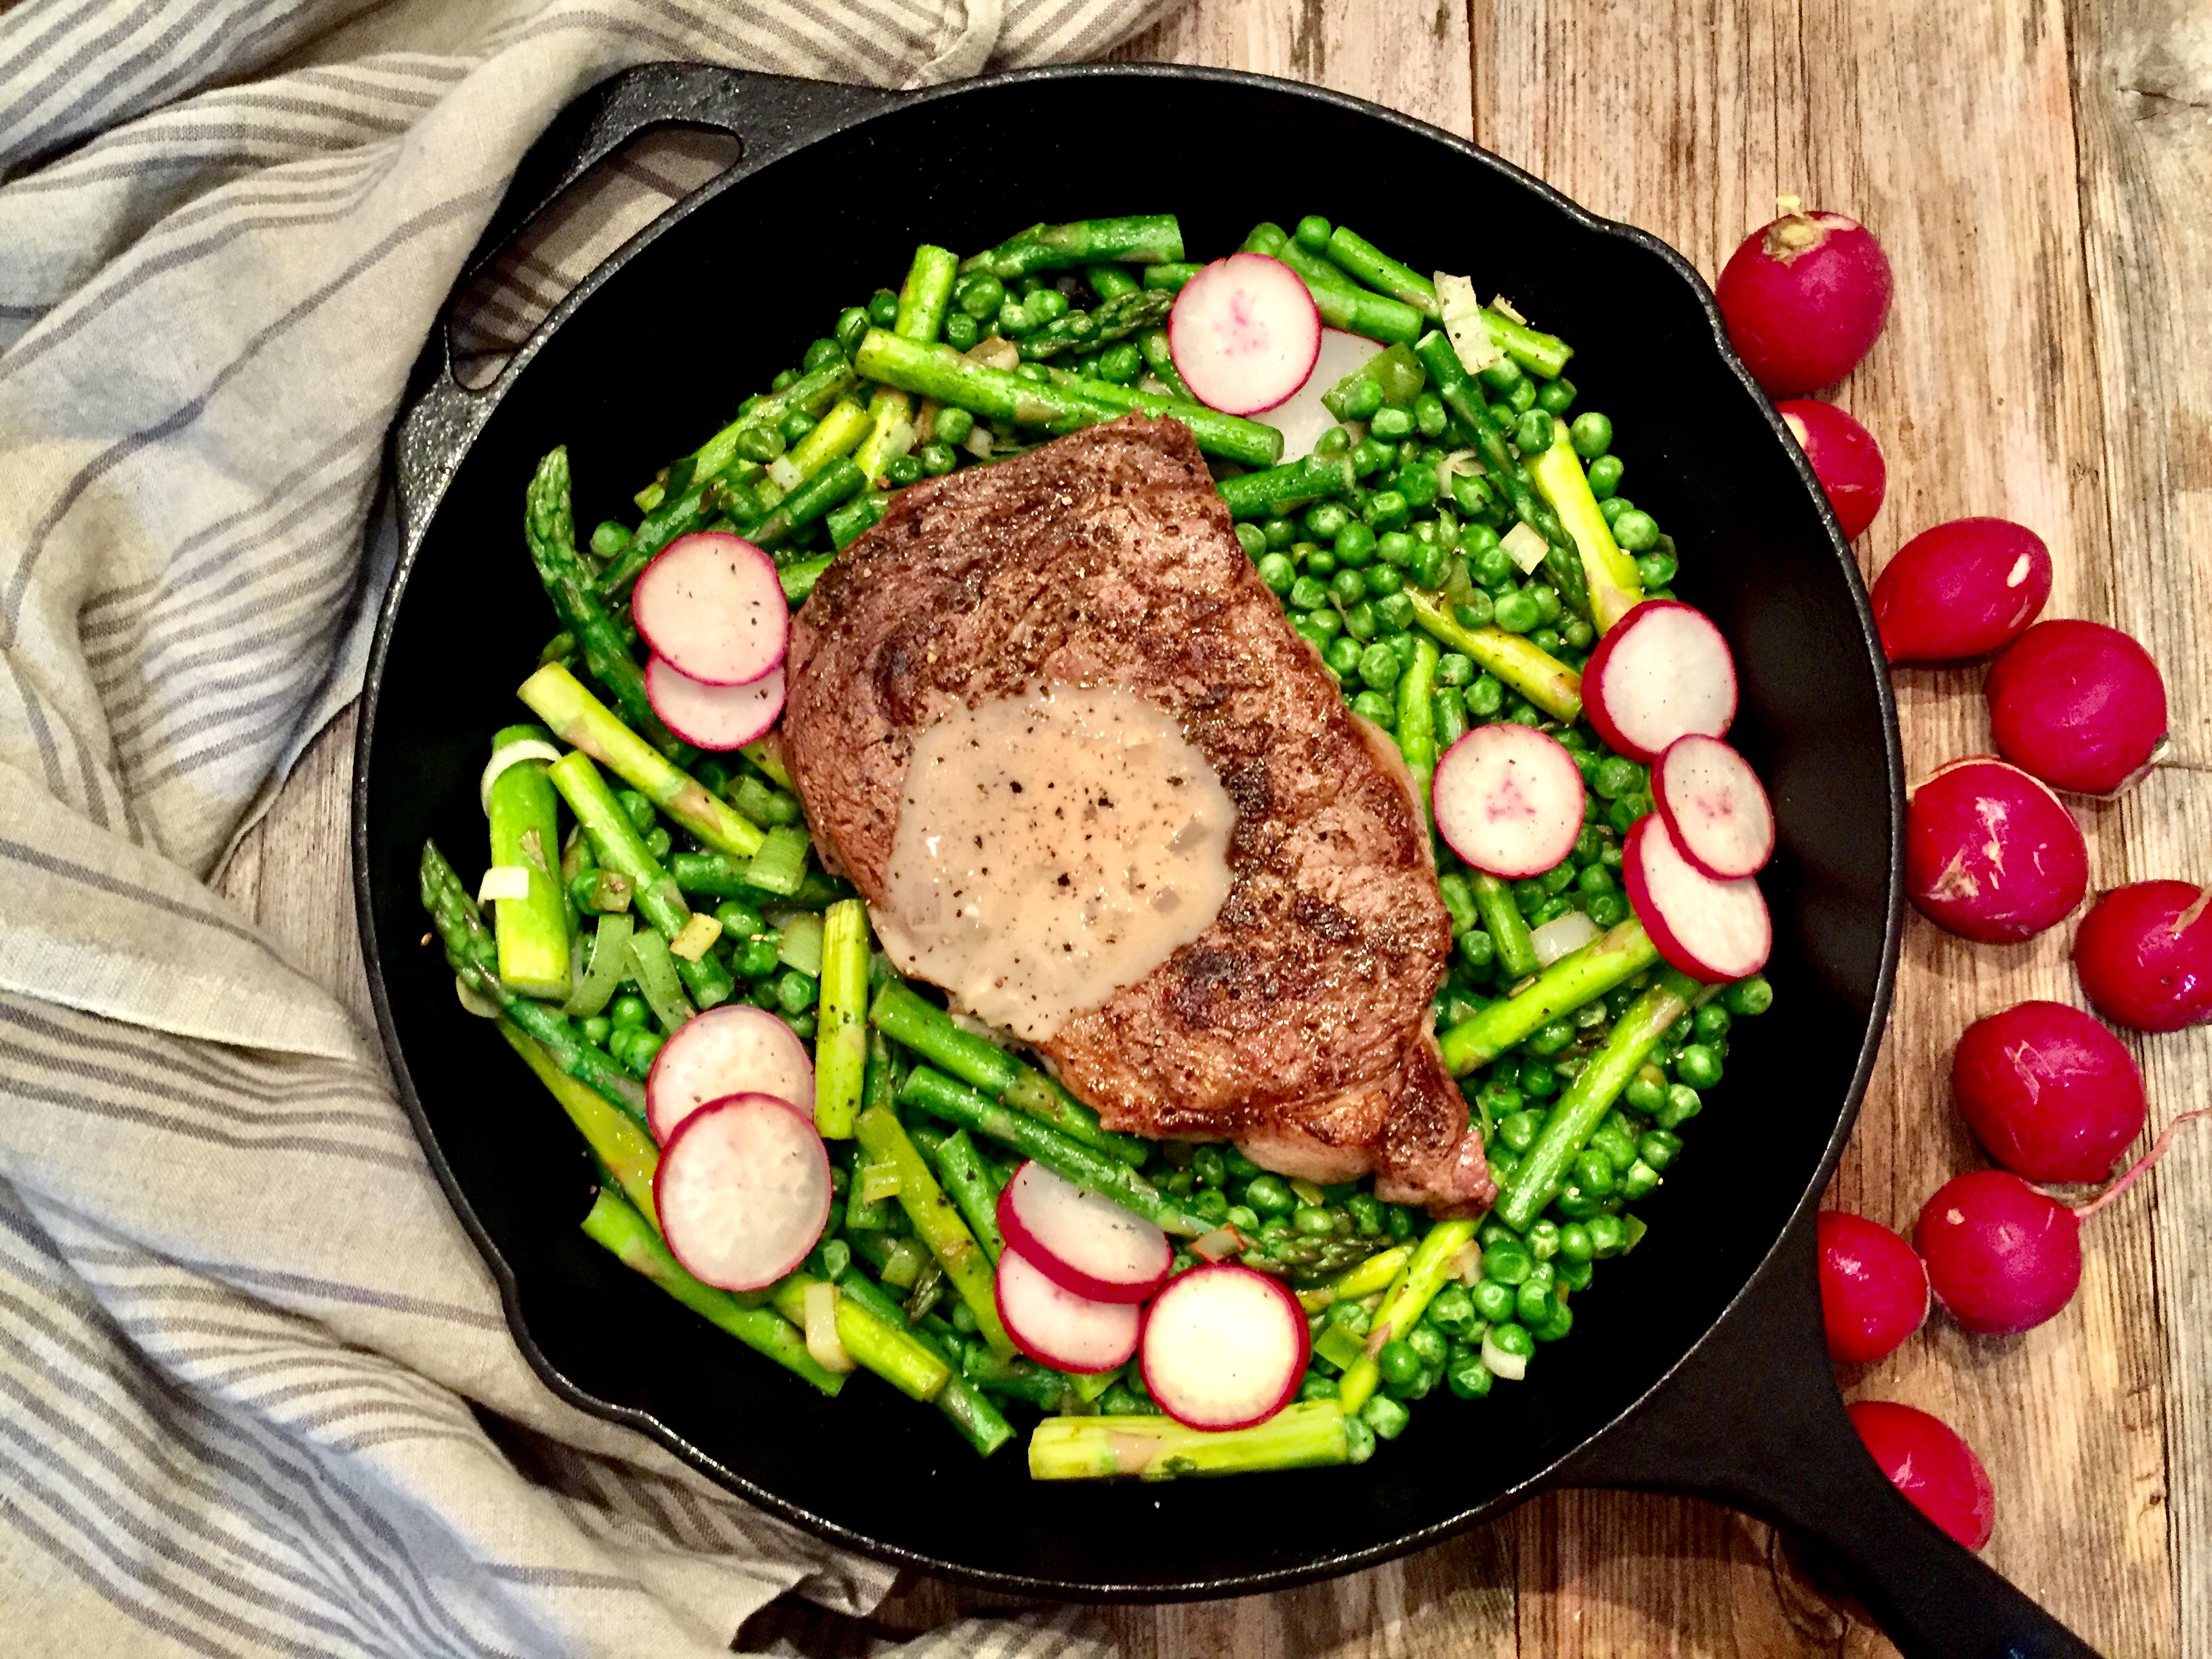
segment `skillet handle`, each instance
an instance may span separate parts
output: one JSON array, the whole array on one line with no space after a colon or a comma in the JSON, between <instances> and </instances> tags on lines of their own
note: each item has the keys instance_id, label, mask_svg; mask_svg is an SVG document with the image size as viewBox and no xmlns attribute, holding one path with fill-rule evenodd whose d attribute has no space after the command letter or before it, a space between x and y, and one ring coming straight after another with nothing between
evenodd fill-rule
<instances>
[{"instance_id":1,"label":"skillet handle","mask_svg":"<svg viewBox=\"0 0 2212 1659\"><path fill-rule=\"evenodd\" d=\"M750 72L705 64L666 62L642 64L603 80L562 111L524 156L505 195L456 282L456 291L496 259L526 228L594 168L649 129L676 125L710 128L735 137L741 147L738 161L707 189L720 188L896 100L899 94L874 88ZM472 392L454 379L450 334L442 315L417 360L394 432L393 465L404 546L410 543L529 350L526 345L489 386Z\"/></svg>"},{"instance_id":2,"label":"skillet handle","mask_svg":"<svg viewBox=\"0 0 2212 1659\"><path fill-rule=\"evenodd\" d=\"M1560 1484L1662 1490L1710 1497L1791 1529L1873 1613L1906 1659L2097 1659L2089 1645L1921 1514L1891 1484L1859 1440L1832 1379L1820 1325L1813 1212L1808 1206L1723 1322L1657 1392L1567 1462Z\"/></svg>"}]
</instances>

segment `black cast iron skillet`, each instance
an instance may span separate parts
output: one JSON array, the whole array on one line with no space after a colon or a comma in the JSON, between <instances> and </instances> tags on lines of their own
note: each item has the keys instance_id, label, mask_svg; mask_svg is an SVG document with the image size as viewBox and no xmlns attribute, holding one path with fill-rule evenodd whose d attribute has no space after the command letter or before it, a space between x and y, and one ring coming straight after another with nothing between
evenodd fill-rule
<instances>
[{"instance_id":1,"label":"black cast iron skillet","mask_svg":"<svg viewBox=\"0 0 2212 1659\"><path fill-rule=\"evenodd\" d=\"M1435 130L1348 98L1248 76L1158 66L1044 70L906 96L702 68L654 64L608 81L568 111L532 154L477 254L478 270L538 210L641 130L674 123L720 129L742 141L738 164L668 212L586 278L488 390L459 387L442 329L424 354L394 440L403 559L380 622L358 738L354 853L364 948L384 1042L430 1160L501 1285L515 1339L549 1386L576 1405L641 1429L729 1488L840 1545L997 1589L1067 1598L1155 1600L1261 1592L1377 1563L1446 1537L1552 1486L1640 1486L1705 1494L1795 1528L1912 1656L2082 1655L2089 1650L1899 1498L1856 1440L1822 1352L1811 1222L1873 1066L1898 956L1901 773L1893 705L1858 576L1808 467L1729 351L1706 288L1682 258L1648 234L1596 219L1498 159ZM1646 1216L1650 1236L1578 1298L1573 1336L1480 1403L1431 1396L1408 1434L1364 1466L1224 1485L1036 1485L1016 1447L980 1463L931 1414L867 1389L826 1402L629 1275L577 1230L586 1187L580 1151L501 1045L457 1006L448 970L419 940L416 856L433 835L467 868L484 835L476 784L491 732L520 715L512 694L552 625L519 538L523 483L547 448L570 446L583 525L624 510L623 492L715 427L853 301L898 277L918 240L976 249L1032 221L1173 209L1199 258L1233 250L1255 220L1316 212L1347 222L1416 267L1468 270L1572 342L1583 404L1615 416L1629 489L1680 541L1684 596L1716 616L1737 652L1743 702L1734 736L1773 790L1781 845L1763 883L1776 910L1775 1012L1738 1025L1725 1079Z\"/></svg>"}]
</instances>

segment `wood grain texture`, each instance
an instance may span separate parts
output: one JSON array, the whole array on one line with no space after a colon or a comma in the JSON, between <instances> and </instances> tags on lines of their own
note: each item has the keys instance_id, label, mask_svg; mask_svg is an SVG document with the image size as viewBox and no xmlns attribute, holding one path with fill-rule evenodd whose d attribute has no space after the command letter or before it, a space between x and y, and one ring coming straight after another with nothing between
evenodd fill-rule
<instances>
[{"instance_id":1,"label":"wood grain texture","mask_svg":"<svg viewBox=\"0 0 2212 1659\"><path fill-rule=\"evenodd\" d=\"M1891 465L1889 503L1859 548L1870 574L1918 528L1971 512L2019 518L2051 542L2058 576L2049 614L2091 617L2135 632L2165 665L2172 702L2174 761L2118 805L2080 804L2098 886L2161 875L2212 877L2212 659L2198 642L2212 589L2212 21L2192 0L1196 0L1121 54L1246 68L1337 87L1473 137L1594 209L1656 231L1711 276L1782 190L1856 214L1878 230L1896 267L1898 305L1872 356L1835 395L1877 433ZM1991 1468L2001 1505L1991 1561L2111 1654L2212 1656L2212 1135L2185 1135L2160 1172L2090 1225L2082 1294L2058 1321L2018 1340L1967 1339L1940 1318L1892 1360L1841 1379L1850 1395L1920 1403L1959 1426ZM1882 1655L1889 1644L1818 1594L1768 1528L1706 1504L1608 1493L1559 1493L1410 1560L1278 1597L1102 1612L1102 1626L1128 1659L1273 1659L1273 1656ZM2072 927L2009 950L1969 945L1913 922L1884 1055L1831 1200L1904 1227L1942 1178L1983 1162L1949 1106L1948 1055L1966 1022L2027 995L2080 1000L2066 955ZM230 866L224 882L297 960L367 1014L344 870L350 720L325 736ZM1989 746L1978 670L1907 672L1898 690L1911 771ZM2206 1097L2212 1030L2133 1041L2151 1085L2154 1123ZM912 1580L883 1612L885 1628L916 1629L996 1599Z\"/></svg>"}]
</instances>

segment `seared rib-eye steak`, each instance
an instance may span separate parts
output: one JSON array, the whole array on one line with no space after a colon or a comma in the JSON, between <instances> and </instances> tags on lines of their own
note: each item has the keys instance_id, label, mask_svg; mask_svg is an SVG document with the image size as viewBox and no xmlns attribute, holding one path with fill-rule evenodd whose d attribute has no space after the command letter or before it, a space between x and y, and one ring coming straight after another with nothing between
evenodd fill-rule
<instances>
[{"instance_id":1,"label":"seared rib-eye steak","mask_svg":"<svg viewBox=\"0 0 2212 1659\"><path fill-rule=\"evenodd\" d=\"M1164 1138L1233 1139L1263 1165L1333 1182L1375 1169L1382 1196L1443 1210L1479 1209L1494 1196L1480 1141L1426 1027L1451 940L1418 805L1393 744L1346 711L1333 679L1257 577L1185 428L1133 416L1060 439L1019 458L915 485L823 574L793 626L782 744L817 842L879 908L915 734L955 710L1048 684L1126 688L1170 716L1215 770L1236 809L1228 894L1208 928L1148 975L1071 1017L1038 1046L1063 1082L1113 1128Z\"/></svg>"}]
</instances>

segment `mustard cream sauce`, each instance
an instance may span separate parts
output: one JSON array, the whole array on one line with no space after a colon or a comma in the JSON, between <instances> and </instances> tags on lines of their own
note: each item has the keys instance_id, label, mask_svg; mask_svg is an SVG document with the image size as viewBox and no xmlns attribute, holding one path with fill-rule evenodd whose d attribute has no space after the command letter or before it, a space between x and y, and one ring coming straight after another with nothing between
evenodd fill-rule
<instances>
[{"instance_id":1,"label":"mustard cream sauce","mask_svg":"<svg viewBox=\"0 0 2212 1659\"><path fill-rule=\"evenodd\" d=\"M957 1007L1033 1042L1049 1039L1071 1015L1142 979L1211 925L1231 884L1225 858L1236 811L1213 769L1170 717L1125 688L1039 685L1018 695L961 708L916 737L888 866L886 902L874 918L884 946L903 972L944 986Z\"/></svg>"}]
</instances>

